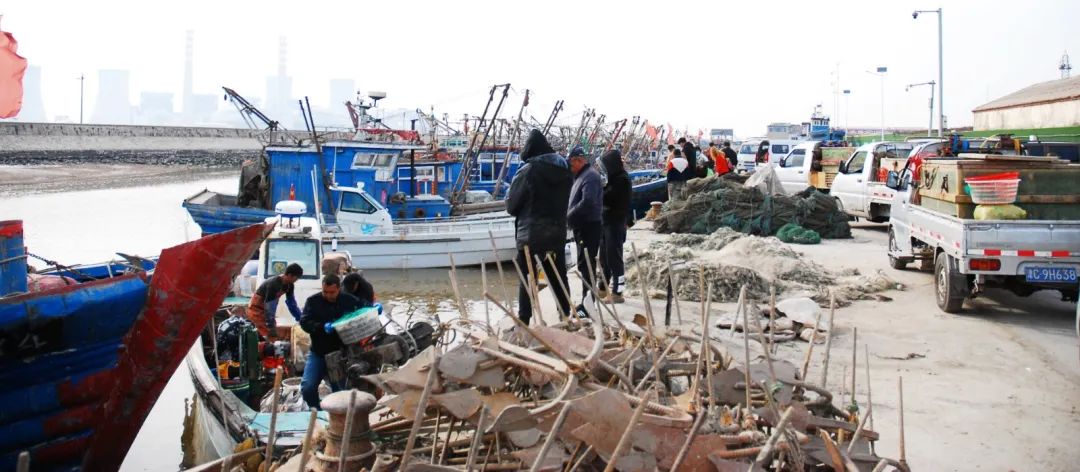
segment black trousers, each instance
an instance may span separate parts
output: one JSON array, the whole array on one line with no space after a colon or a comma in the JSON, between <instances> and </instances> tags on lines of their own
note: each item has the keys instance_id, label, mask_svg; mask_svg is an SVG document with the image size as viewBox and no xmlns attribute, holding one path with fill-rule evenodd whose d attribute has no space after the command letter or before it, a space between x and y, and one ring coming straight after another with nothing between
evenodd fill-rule
<instances>
[{"instance_id":1,"label":"black trousers","mask_svg":"<svg viewBox=\"0 0 1080 472\"><path fill-rule=\"evenodd\" d=\"M565 252L564 247L561 243L558 247L538 248L530 248L530 253L533 257L532 266L534 271L538 271L542 268L536 264L536 257L541 258L545 275L548 279L549 288L555 295L557 302L565 314L570 315L570 301L563 289L569 290L567 275ZM519 285L519 296L518 313L519 317L525 324L529 324L532 314L532 303L529 294L529 285ZM524 249L519 249L516 260L523 279L528 282L529 264ZM533 272L533 279L537 280L538 274ZM549 261L554 259L554 267ZM552 258L547 258L550 253Z\"/></svg>"},{"instance_id":2,"label":"black trousers","mask_svg":"<svg viewBox=\"0 0 1080 472\"><path fill-rule=\"evenodd\" d=\"M601 222L595 222L586 224L579 228L574 229L573 234L577 249L577 268L582 280L582 300L584 301L589 292L588 284L599 283L600 281L595 272L597 269L597 258L601 245L603 228ZM590 266L593 269L594 273L590 275L589 270Z\"/></svg>"},{"instance_id":3,"label":"black trousers","mask_svg":"<svg viewBox=\"0 0 1080 472\"><path fill-rule=\"evenodd\" d=\"M623 248L626 238L627 229L625 224L613 224L603 223L602 261L604 282L609 284L612 294L621 294L625 287L625 270L623 258Z\"/></svg>"}]
</instances>

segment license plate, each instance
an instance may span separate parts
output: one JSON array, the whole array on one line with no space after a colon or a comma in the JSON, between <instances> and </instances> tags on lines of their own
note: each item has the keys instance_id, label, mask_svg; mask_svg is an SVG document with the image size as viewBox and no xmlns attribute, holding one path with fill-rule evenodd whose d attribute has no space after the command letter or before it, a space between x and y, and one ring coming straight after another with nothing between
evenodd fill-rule
<instances>
[{"instance_id":1,"label":"license plate","mask_svg":"<svg viewBox=\"0 0 1080 472\"><path fill-rule=\"evenodd\" d=\"M1052 282L1073 283L1077 283L1077 272L1075 268L1067 267L1030 267L1025 269L1025 274L1027 282Z\"/></svg>"}]
</instances>

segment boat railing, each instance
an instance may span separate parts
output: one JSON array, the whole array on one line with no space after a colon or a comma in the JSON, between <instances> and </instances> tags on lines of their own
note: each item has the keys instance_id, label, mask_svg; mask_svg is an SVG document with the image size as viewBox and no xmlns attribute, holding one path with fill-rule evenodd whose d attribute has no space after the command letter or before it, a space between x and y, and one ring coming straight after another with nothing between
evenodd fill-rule
<instances>
[{"instance_id":1,"label":"boat railing","mask_svg":"<svg viewBox=\"0 0 1080 472\"><path fill-rule=\"evenodd\" d=\"M514 219L510 217L502 217L500 218L476 218L472 219L464 218L458 221L426 222L411 222L403 224L396 224L389 228L379 228L369 233L365 233L366 236L394 236L402 238L412 235L440 235L480 233L485 234L489 231L500 231L514 228ZM344 235L345 231L340 224L323 224L322 229L324 235Z\"/></svg>"}]
</instances>

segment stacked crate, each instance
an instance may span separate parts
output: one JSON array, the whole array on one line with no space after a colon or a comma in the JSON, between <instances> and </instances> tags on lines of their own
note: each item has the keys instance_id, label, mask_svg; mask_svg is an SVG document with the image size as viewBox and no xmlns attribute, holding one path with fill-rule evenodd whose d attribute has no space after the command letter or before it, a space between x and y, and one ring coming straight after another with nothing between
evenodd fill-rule
<instances>
[{"instance_id":1,"label":"stacked crate","mask_svg":"<svg viewBox=\"0 0 1080 472\"><path fill-rule=\"evenodd\" d=\"M919 178L919 204L931 210L965 219L973 218L976 205L972 201L964 179L970 177L1016 171L1020 173L1020 181L1015 205L1024 209L1031 220L1080 220L1080 165L1071 164L1067 161L1049 157L1011 156L976 154L961 154L958 159L946 158L925 160L922 166Z\"/></svg>"}]
</instances>

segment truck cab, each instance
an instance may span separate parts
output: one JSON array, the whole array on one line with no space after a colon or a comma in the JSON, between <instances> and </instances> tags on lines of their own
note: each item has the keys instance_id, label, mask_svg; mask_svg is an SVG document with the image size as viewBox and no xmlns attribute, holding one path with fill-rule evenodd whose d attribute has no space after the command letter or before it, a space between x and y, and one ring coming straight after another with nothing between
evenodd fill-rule
<instances>
[{"instance_id":1,"label":"truck cab","mask_svg":"<svg viewBox=\"0 0 1080 472\"><path fill-rule=\"evenodd\" d=\"M830 192L837 200L842 211L852 216L864 218L874 222L883 222L888 220L893 190L884 185L888 171L899 171L916 144L909 142L873 142L858 147L840 166L831 186Z\"/></svg>"}]
</instances>

